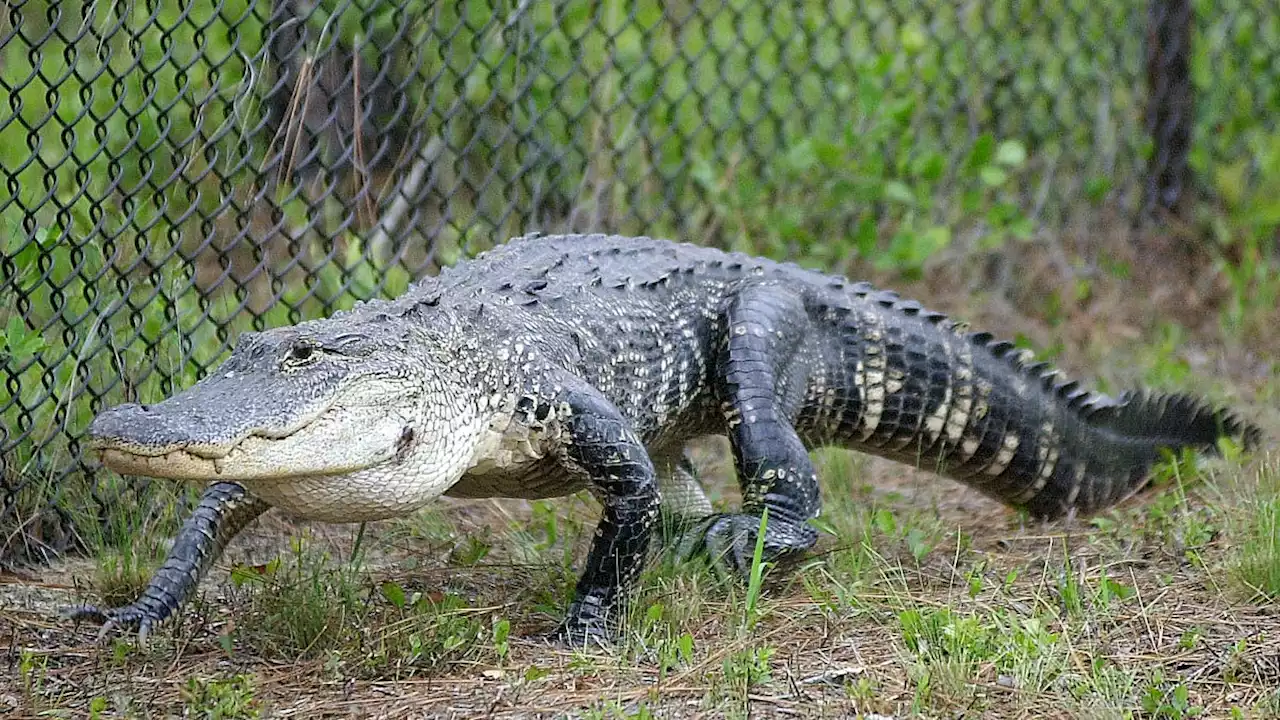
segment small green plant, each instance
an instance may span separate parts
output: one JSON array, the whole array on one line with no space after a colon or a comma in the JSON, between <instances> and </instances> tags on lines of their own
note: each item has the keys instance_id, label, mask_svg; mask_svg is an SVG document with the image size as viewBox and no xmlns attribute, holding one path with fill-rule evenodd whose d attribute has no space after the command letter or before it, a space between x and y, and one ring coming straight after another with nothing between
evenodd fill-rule
<instances>
[{"instance_id":1,"label":"small green plant","mask_svg":"<svg viewBox=\"0 0 1280 720\"><path fill-rule=\"evenodd\" d=\"M90 701L89 706L89 716L91 720L99 720L105 716L109 706L109 702L106 697L98 695L93 697Z\"/></svg>"},{"instance_id":2,"label":"small green plant","mask_svg":"<svg viewBox=\"0 0 1280 720\"><path fill-rule=\"evenodd\" d=\"M303 539L291 541L292 555L289 562L274 560L259 568L237 568L231 577L236 584L258 586L259 591L252 595L250 615L255 616L253 627L258 629L260 641L273 655L319 657L332 649L340 647L354 617L358 617L361 601L356 579L345 564L332 565L327 554L311 552Z\"/></svg>"},{"instance_id":3,"label":"small green plant","mask_svg":"<svg viewBox=\"0 0 1280 720\"><path fill-rule=\"evenodd\" d=\"M235 720L261 717L261 710L252 678L247 675L239 674L226 679L208 679L200 677L190 677L180 691L184 706L191 715L203 717L209 720Z\"/></svg>"},{"instance_id":4,"label":"small green plant","mask_svg":"<svg viewBox=\"0 0 1280 720\"><path fill-rule=\"evenodd\" d=\"M1280 600L1280 462L1275 458L1269 458L1258 467L1253 489L1234 512L1232 526L1234 557L1230 562L1231 575L1252 596Z\"/></svg>"},{"instance_id":5,"label":"small green plant","mask_svg":"<svg viewBox=\"0 0 1280 720\"><path fill-rule=\"evenodd\" d=\"M505 661L510 651L509 639L510 635L510 621L504 618L495 621L493 625L492 636L492 640L495 653L500 661Z\"/></svg>"},{"instance_id":6,"label":"small green plant","mask_svg":"<svg viewBox=\"0 0 1280 720\"><path fill-rule=\"evenodd\" d=\"M976 598L983 590L985 582L985 575L988 568L988 563L984 560L980 560L971 565L965 574L967 593L970 599Z\"/></svg>"},{"instance_id":7,"label":"small green plant","mask_svg":"<svg viewBox=\"0 0 1280 720\"><path fill-rule=\"evenodd\" d=\"M731 703L732 715L749 716L749 696L755 688L770 683L772 679L772 659L776 651L772 646L762 645L739 650L726 657L722 664L718 696Z\"/></svg>"},{"instance_id":8,"label":"small green plant","mask_svg":"<svg viewBox=\"0 0 1280 720\"><path fill-rule=\"evenodd\" d=\"M1191 650L1197 647L1200 641L1204 631L1200 628L1196 627L1185 630L1180 636L1178 643L1179 648L1186 650Z\"/></svg>"},{"instance_id":9,"label":"small green plant","mask_svg":"<svg viewBox=\"0 0 1280 720\"><path fill-rule=\"evenodd\" d=\"M1204 709L1190 701L1189 692L1185 684L1180 682L1169 682L1164 679L1162 671L1156 669L1141 696L1141 706L1149 717L1160 720L1183 720L1201 715Z\"/></svg>"},{"instance_id":10,"label":"small green plant","mask_svg":"<svg viewBox=\"0 0 1280 720\"><path fill-rule=\"evenodd\" d=\"M1018 689L1029 692L1043 692L1051 689L1068 670L1070 658L1068 645L1062 641L1060 633L1050 630L1055 619L1038 617L1020 617L998 609L985 624L993 637L995 663L1000 677L1011 679Z\"/></svg>"},{"instance_id":11,"label":"small green plant","mask_svg":"<svg viewBox=\"0 0 1280 720\"><path fill-rule=\"evenodd\" d=\"M108 606L122 606L134 601L145 588L157 564L151 558L143 562L134 551L126 550L118 553L105 553L98 557L94 586L103 603Z\"/></svg>"},{"instance_id":12,"label":"small green plant","mask_svg":"<svg viewBox=\"0 0 1280 720\"><path fill-rule=\"evenodd\" d=\"M1070 682L1074 715L1081 717L1112 718L1119 719L1133 717L1133 701L1138 683L1133 670L1118 666L1111 660L1101 657L1093 657L1089 664L1088 671L1074 678Z\"/></svg>"},{"instance_id":13,"label":"small green plant","mask_svg":"<svg viewBox=\"0 0 1280 720\"><path fill-rule=\"evenodd\" d=\"M373 652L365 660L369 671L379 675L393 669L396 674L412 674L443 669L454 663L482 656L484 632L484 624L466 599L451 593L405 593L397 583L383 583L381 590L393 609L386 615L373 612L354 620L363 628L373 630ZM497 619L490 623L490 647L497 659L504 660L509 653L510 622L505 619ZM353 634L348 642L357 642L361 636Z\"/></svg>"},{"instance_id":14,"label":"small green plant","mask_svg":"<svg viewBox=\"0 0 1280 720\"><path fill-rule=\"evenodd\" d=\"M1123 602L1134 596L1135 590L1130 586L1103 574L1098 582L1094 597L1094 607L1103 612L1109 612L1112 608L1113 603Z\"/></svg>"},{"instance_id":15,"label":"small green plant","mask_svg":"<svg viewBox=\"0 0 1280 720\"><path fill-rule=\"evenodd\" d=\"M1057 592L1061 608L1067 617L1078 618L1083 614L1085 607L1084 593L1082 589L1080 579L1076 570L1067 557L1058 580Z\"/></svg>"},{"instance_id":16,"label":"small green plant","mask_svg":"<svg viewBox=\"0 0 1280 720\"><path fill-rule=\"evenodd\" d=\"M473 567L479 564L490 552L493 545L486 539L473 534L468 534L460 544L455 545L449 556L450 564L466 567Z\"/></svg>"},{"instance_id":17,"label":"small green plant","mask_svg":"<svg viewBox=\"0 0 1280 720\"><path fill-rule=\"evenodd\" d=\"M41 707L44 703L43 696L45 684L47 679L48 659L45 654L33 652L27 649L22 649L19 654L18 668L22 693L28 704L32 707Z\"/></svg>"},{"instance_id":18,"label":"small green plant","mask_svg":"<svg viewBox=\"0 0 1280 720\"><path fill-rule=\"evenodd\" d=\"M322 659L335 674L350 671L365 675L410 675L439 669L451 663L478 656L487 649L503 657L507 635L500 631L505 620L483 623L467 600L454 594L407 591L398 583L387 580L373 587L364 586L352 563L330 564L327 554L311 551L302 540L293 542L293 555L286 561L277 559L257 568L236 567L231 575L234 584L249 591L245 622L237 626L236 635L254 651L269 657Z\"/></svg>"},{"instance_id":19,"label":"small green plant","mask_svg":"<svg viewBox=\"0 0 1280 720\"><path fill-rule=\"evenodd\" d=\"M768 524L768 509L766 508L763 512L758 526L744 608L744 628L748 631L755 627L761 616L760 600L766 563L763 559L763 552Z\"/></svg>"},{"instance_id":20,"label":"small green plant","mask_svg":"<svg viewBox=\"0 0 1280 720\"><path fill-rule=\"evenodd\" d=\"M660 674L664 676L673 669L690 664L693 660L694 642L692 634L686 630L682 630L683 623L659 600L644 606L642 617L629 623L630 631L626 636L628 655L636 659L644 658L657 664ZM697 602L697 597L680 598L682 604Z\"/></svg>"},{"instance_id":21,"label":"small green plant","mask_svg":"<svg viewBox=\"0 0 1280 720\"><path fill-rule=\"evenodd\" d=\"M916 684L916 703L926 705L939 700L954 701L966 694L966 687L975 677L979 662L993 658L997 648L992 628L974 617L957 615L945 609L907 609L897 615L906 647L913 657L912 676Z\"/></svg>"}]
</instances>

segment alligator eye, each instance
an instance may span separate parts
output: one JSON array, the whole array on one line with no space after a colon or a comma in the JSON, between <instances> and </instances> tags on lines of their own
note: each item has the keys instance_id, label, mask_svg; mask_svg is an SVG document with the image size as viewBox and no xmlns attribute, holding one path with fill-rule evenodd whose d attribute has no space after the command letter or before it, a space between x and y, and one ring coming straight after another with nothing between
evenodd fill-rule
<instances>
[{"instance_id":1,"label":"alligator eye","mask_svg":"<svg viewBox=\"0 0 1280 720\"><path fill-rule=\"evenodd\" d=\"M300 365L305 364L315 358L315 348L310 344L299 343L291 347L286 359L287 363L291 365Z\"/></svg>"}]
</instances>

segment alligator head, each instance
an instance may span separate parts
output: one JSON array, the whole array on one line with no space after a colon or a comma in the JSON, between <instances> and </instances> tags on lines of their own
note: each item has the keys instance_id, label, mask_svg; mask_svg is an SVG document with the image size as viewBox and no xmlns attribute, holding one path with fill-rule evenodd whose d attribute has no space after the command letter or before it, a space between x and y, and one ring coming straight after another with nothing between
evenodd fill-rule
<instances>
[{"instance_id":1,"label":"alligator head","mask_svg":"<svg viewBox=\"0 0 1280 720\"><path fill-rule=\"evenodd\" d=\"M342 316L241 336L232 354L217 370L187 390L154 405L124 404L101 413L89 427L88 443L107 467L121 473L182 480L237 481L272 504L318 519L366 519L398 513L436 497L461 475L472 453L478 411L450 366L458 362L441 348L440 336L405 316L380 313L373 317Z\"/></svg>"}]
</instances>

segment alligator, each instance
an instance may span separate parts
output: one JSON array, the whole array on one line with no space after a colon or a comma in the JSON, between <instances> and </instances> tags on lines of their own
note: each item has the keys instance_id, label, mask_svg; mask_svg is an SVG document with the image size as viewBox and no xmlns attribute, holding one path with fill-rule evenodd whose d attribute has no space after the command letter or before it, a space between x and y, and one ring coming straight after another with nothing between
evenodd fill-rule
<instances>
[{"instance_id":1,"label":"alligator","mask_svg":"<svg viewBox=\"0 0 1280 720\"><path fill-rule=\"evenodd\" d=\"M209 483L161 566L137 601L122 607L78 606L66 614L145 635L178 609L225 546L240 530L272 506L309 520L352 522L404 516L440 496L546 498L590 489L604 507L573 600L551 637L563 643L610 642L661 516L679 519L678 552L710 558L733 574L749 575L762 527L763 561L775 564L801 556L816 543L820 485L808 450L830 444L900 461L958 480L1037 519L1094 513L1137 493L1166 449L1216 450L1223 437L1250 449L1260 443L1260 428L1190 396L1137 390L1113 397L1085 389L1014 346L873 285L743 254L643 237L534 234L518 238L422 280L396 299L367 301L325 319L241 335L226 362L192 387L155 405L124 404L99 413L88 430L88 447L118 473ZM743 499L738 512L713 512L685 448L689 440L708 435L727 435Z\"/></svg>"}]
</instances>

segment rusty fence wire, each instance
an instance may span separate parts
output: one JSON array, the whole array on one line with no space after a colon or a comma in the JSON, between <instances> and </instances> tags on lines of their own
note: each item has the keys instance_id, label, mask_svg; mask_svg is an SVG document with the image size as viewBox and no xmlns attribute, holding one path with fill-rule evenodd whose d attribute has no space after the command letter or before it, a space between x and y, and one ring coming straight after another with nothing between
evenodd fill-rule
<instances>
[{"instance_id":1,"label":"rusty fence wire","mask_svg":"<svg viewBox=\"0 0 1280 720\"><path fill-rule=\"evenodd\" d=\"M831 263L862 257L911 266L957 243L995 243L1106 205L1135 217L1150 204L1172 207L1201 179L1247 162L1280 110L1280 8L1275 0L997 0L962 4L946 0L711 1L141 0L125 3L6 0L0 17L0 358L0 561L40 560L82 544L136 502L140 485L97 473L79 445L92 414L111 403L158 398L195 381L222 358L239 332L325 315L358 299L397 294L413 279L525 230L600 230L670 236Z\"/></svg>"}]
</instances>

